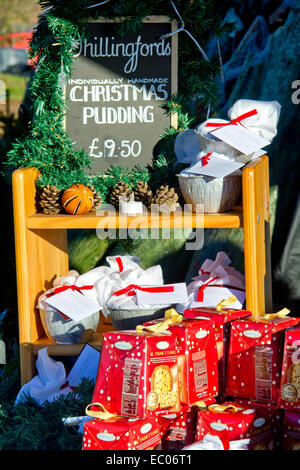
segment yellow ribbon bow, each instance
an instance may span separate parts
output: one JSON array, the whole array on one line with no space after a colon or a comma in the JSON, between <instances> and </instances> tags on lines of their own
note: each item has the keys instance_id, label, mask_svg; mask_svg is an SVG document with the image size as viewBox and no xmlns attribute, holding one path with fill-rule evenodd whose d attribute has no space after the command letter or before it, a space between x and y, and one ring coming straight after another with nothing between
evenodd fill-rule
<instances>
[{"instance_id":1,"label":"yellow ribbon bow","mask_svg":"<svg viewBox=\"0 0 300 470\"><path fill-rule=\"evenodd\" d=\"M122 416L110 413L102 404L98 402L95 402L88 405L87 406L85 410L86 415L97 418L102 420L106 420L113 417L122 417ZM96 406L102 409L100 410L102 411L92 410L88 409L93 406Z\"/></svg>"},{"instance_id":2,"label":"yellow ribbon bow","mask_svg":"<svg viewBox=\"0 0 300 470\"><path fill-rule=\"evenodd\" d=\"M217 404L213 404L208 406L208 410L216 413L220 413L229 412L234 414L235 413L243 409L232 404L223 405Z\"/></svg>"},{"instance_id":3,"label":"yellow ribbon bow","mask_svg":"<svg viewBox=\"0 0 300 470\"><path fill-rule=\"evenodd\" d=\"M249 319L254 320L271 320L274 318L283 318L289 314L290 312L290 310L286 308L283 308L283 309L279 311L276 313L268 313L256 315L252 315Z\"/></svg>"},{"instance_id":4,"label":"yellow ribbon bow","mask_svg":"<svg viewBox=\"0 0 300 470\"><path fill-rule=\"evenodd\" d=\"M161 321L152 325L147 326L143 325L138 325L136 328L137 331L146 331L156 333L160 333L166 331L170 325L177 323L181 323L182 321L182 315L178 314L175 309L172 308L165 311L165 315L164 320Z\"/></svg>"},{"instance_id":5,"label":"yellow ribbon bow","mask_svg":"<svg viewBox=\"0 0 300 470\"><path fill-rule=\"evenodd\" d=\"M228 307L227 306L232 304L236 302L237 300L236 296L234 295L233 295L229 297L225 299L224 299L218 303L216 307L215 307L218 312L222 312L224 307ZM228 309L224 311L226 312L230 312L230 310Z\"/></svg>"}]
</instances>

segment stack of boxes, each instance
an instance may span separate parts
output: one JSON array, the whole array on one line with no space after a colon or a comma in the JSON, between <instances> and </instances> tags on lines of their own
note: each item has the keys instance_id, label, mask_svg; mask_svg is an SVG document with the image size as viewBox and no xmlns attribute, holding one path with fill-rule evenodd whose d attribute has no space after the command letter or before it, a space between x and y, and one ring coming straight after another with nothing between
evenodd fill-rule
<instances>
[{"instance_id":1,"label":"stack of boxes","mask_svg":"<svg viewBox=\"0 0 300 470\"><path fill-rule=\"evenodd\" d=\"M300 348L300 328L295 328L300 319L289 317L253 317L249 311L201 309L187 309L181 322L170 323L165 331L157 333L154 327L160 320L145 324L142 330L115 331L104 334L101 357L92 402L100 404L114 416L104 421L96 418L84 424L83 449L180 449L204 438L206 434L218 436L222 441L224 449L229 449L231 440L249 439L248 449L263 450L281 445L288 449L300 444ZM284 420L280 413L284 410ZM298 431L299 439L294 439Z\"/></svg>"}]
</instances>

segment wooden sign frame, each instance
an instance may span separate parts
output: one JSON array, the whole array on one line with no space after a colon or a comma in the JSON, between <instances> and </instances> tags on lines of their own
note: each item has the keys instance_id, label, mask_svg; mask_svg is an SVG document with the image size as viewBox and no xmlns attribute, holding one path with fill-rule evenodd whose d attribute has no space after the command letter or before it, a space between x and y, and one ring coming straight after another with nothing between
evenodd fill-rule
<instances>
[{"instance_id":1,"label":"wooden sign frame","mask_svg":"<svg viewBox=\"0 0 300 470\"><path fill-rule=\"evenodd\" d=\"M145 166L152 163L152 151L149 156L149 134L145 131L148 147L148 152L144 152L147 156L146 158L142 155L142 160L132 158L127 160L124 158L113 158L105 160L100 158L94 159L96 155L100 157L105 156L105 146L109 141L113 149L113 154L107 156L117 157L117 149L122 155L122 150L113 143L117 141L114 132L113 123L109 130L106 127L105 134L102 139L100 128L100 134L91 141L91 146L84 145L79 141L77 146L82 146L89 155L91 159L92 163L91 173L95 174L104 173L113 164L126 168L132 167L136 165ZM156 113L160 106L170 100L172 96L176 94L178 90L178 34L173 34L166 40L170 42L171 52L169 61L170 65L169 88L169 92L166 100L158 103L155 109ZM143 20L143 24L162 24L166 23L170 25L170 33L175 31L178 27L176 20L171 20L165 15L151 16ZM76 141L76 136L78 136L81 127L83 131L83 124L79 125L79 115L75 114L76 105L73 105L73 116L77 119L76 128L73 135L68 127L67 122L68 116L65 117L64 126L69 136ZM166 128L172 126L176 129L178 125L176 112L168 116L164 116L163 126L159 130L161 135ZM109 20L100 16L98 19L88 22L93 24L98 23L109 24L123 22L127 18L117 18L113 20ZM65 84L64 92L64 96L69 108L71 109L70 102L67 97L70 87ZM94 146L94 141L102 143L102 148ZM141 148L144 142L140 142L141 134L139 134L139 140L132 141L139 143ZM93 124L87 130L93 132ZM112 129L112 133L109 138L107 133ZM133 126L129 130L129 136L133 131ZM122 140L122 147L124 142L130 143L130 141ZM125 157L124 147L120 148L123 149L123 156ZM125 146L129 148L129 145L124 143ZM86 133L84 140L88 138ZM160 114L163 116L163 109ZM72 75L68 81L72 80ZM103 168L97 169L103 165ZM104 151L99 152L99 149ZM140 150L140 155L143 152ZM159 122L155 125L158 126ZM135 157L134 153L132 156Z\"/></svg>"}]
</instances>

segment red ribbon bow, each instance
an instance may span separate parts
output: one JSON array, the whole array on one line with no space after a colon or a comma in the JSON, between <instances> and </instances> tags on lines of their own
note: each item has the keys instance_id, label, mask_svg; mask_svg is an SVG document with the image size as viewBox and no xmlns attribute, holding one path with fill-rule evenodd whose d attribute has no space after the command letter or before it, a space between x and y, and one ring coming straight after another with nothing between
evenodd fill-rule
<instances>
[{"instance_id":1,"label":"red ribbon bow","mask_svg":"<svg viewBox=\"0 0 300 470\"><path fill-rule=\"evenodd\" d=\"M240 123L241 125L241 121L245 119L254 115L258 114L257 110L255 109L241 115L238 117L232 120L228 123L214 123L212 122L206 123L206 127L218 127L232 125L236 125Z\"/></svg>"},{"instance_id":2,"label":"red ribbon bow","mask_svg":"<svg viewBox=\"0 0 300 470\"><path fill-rule=\"evenodd\" d=\"M123 272L124 266L123 268L123 264L121 258L122 257L116 257L115 259L118 265L119 271L122 272Z\"/></svg>"},{"instance_id":3,"label":"red ribbon bow","mask_svg":"<svg viewBox=\"0 0 300 470\"><path fill-rule=\"evenodd\" d=\"M129 296L131 296L135 295L135 290L139 290L144 292L153 293L174 292L174 286L165 286L147 287L143 287L133 284L131 284L124 288L113 293L113 295L119 296L125 294Z\"/></svg>"},{"instance_id":4,"label":"red ribbon bow","mask_svg":"<svg viewBox=\"0 0 300 470\"><path fill-rule=\"evenodd\" d=\"M197 302L203 302L204 296L204 291L208 285L212 283L218 279L219 279L219 277L215 277L215 278L210 279L199 288L197 295Z\"/></svg>"},{"instance_id":5,"label":"red ribbon bow","mask_svg":"<svg viewBox=\"0 0 300 470\"><path fill-rule=\"evenodd\" d=\"M89 290L94 288L94 285L90 285L79 287L80 286L71 285L68 285L64 286L60 286L54 289L54 293L50 295L54 295L67 290L70 289L73 291L78 291L76 292L83 293L80 291L85 290Z\"/></svg>"},{"instance_id":6,"label":"red ribbon bow","mask_svg":"<svg viewBox=\"0 0 300 470\"><path fill-rule=\"evenodd\" d=\"M74 386L70 386L69 382L67 381L62 385L61 385L60 389L62 390L68 387L73 391L78 387Z\"/></svg>"},{"instance_id":7,"label":"red ribbon bow","mask_svg":"<svg viewBox=\"0 0 300 470\"><path fill-rule=\"evenodd\" d=\"M202 162L202 166L206 166L208 163L212 154L212 152L210 152L208 153L200 159Z\"/></svg>"}]
</instances>

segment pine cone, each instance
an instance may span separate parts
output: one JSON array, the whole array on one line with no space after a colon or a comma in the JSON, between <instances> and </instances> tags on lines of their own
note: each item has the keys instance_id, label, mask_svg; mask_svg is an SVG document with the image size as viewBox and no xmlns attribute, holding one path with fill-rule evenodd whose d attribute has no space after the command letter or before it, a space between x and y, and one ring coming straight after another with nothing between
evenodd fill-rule
<instances>
[{"instance_id":1,"label":"pine cone","mask_svg":"<svg viewBox=\"0 0 300 470\"><path fill-rule=\"evenodd\" d=\"M156 192L154 197L152 207L157 210L164 214L168 214L176 211L176 209L179 205L178 200L179 198L175 188L171 188L166 184L160 187Z\"/></svg>"},{"instance_id":2,"label":"pine cone","mask_svg":"<svg viewBox=\"0 0 300 470\"><path fill-rule=\"evenodd\" d=\"M55 186L46 185L48 186L44 187L39 199L39 204L41 208L43 213L51 215L57 214L61 212L62 212L61 195L62 191L58 190L59 189Z\"/></svg>"},{"instance_id":3,"label":"pine cone","mask_svg":"<svg viewBox=\"0 0 300 470\"><path fill-rule=\"evenodd\" d=\"M93 207L91 210L91 212L96 212L99 207L103 204L103 200L99 192L90 184L88 184L87 187L92 191L94 198L94 202Z\"/></svg>"},{"instance_id":4,"label":"pine cone","mask_svg":"<svg viewBox=\"0 0 300 470\"><path fill-rule=\"evenodd\" d=\"M147 207L149 207L153 201L153 195L152 191L149 187L147 182L139 181L136 186L134 190L134 197L136 201L140 201Z\"/></svg>"},{"instance_id":5,"label":"pine cone","mask_svg":"<svg viewBox=\"0 0 300 470\"><path fill-rule=\"evenodd\" d=\"M120 199L126 201L128 201L132 192L131 188L130 188L129 184L118 181L115 185L110 193L109 202L117 208L119 207L119 205Z\"/></svg>"}]
</instances>

